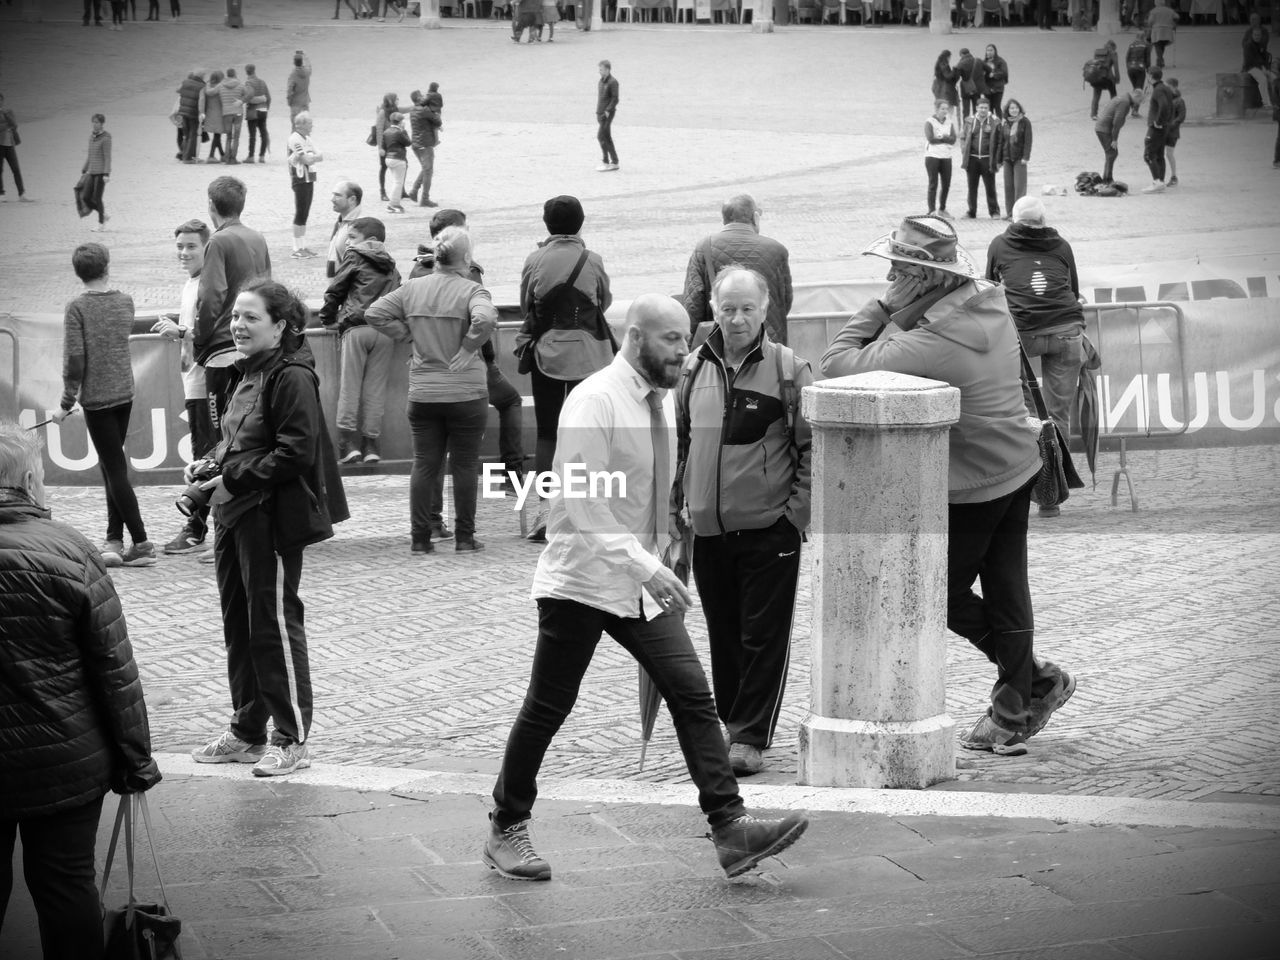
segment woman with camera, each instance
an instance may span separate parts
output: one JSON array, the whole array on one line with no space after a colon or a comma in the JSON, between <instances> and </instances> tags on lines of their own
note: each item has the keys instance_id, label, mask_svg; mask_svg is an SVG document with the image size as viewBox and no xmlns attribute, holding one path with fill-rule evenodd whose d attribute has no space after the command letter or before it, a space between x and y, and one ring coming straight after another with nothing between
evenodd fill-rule
<instances>
[{"instance_id":1,"label":"woman with camera","mask_svg":"<svg viewBox=\"0 0 1280 960\"><path fill-rule=\"evenodd\" d=\"M447 453L451 462L456 520L455 551L475 551L483 548L475 538L478 457L488 414L487 373L479 351L497 325L497 314L488 291L471 277L471 240L466 227L452 226L440 232L435 245L435 272L409 281L374 303L364 314L367 324L395 341L412 341L413 347L409 376L407 413L412 432L414 460L410 480L411 550L414 554L433 553L431 503Z\"/></svg>"},{"instance_id":2,"label":"woman with camera","mask_svg":"<svg viewBox=\"0 0 1280 960\"><path fill-rule=\"evenodd\" d=\"M298 595L304 546L332 537L332 524L348 518L346 503L319 400L318 381L309 357L294 356L301 346L308 311L290 291L275 281L256 280L243 287L233 306L230 329L239 358L219 443L210 459L188 465L188 499L209 498L216 523L215 564L223 617L233 715L227 730L192 754L197 763L253 763L255 776L278 776L311 766L306 741L313 712L302 602ZM268 719L273 727L268 745Z\"/></svg>"}]
</instances>

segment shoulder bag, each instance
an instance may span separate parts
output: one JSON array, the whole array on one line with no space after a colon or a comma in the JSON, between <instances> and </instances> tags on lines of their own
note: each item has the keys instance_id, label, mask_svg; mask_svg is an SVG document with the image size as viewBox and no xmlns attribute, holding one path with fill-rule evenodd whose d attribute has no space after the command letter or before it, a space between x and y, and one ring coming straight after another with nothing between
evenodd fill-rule
<instances>
[{"instance_id":1,"label":"shoulder bag","mask_svg":"<svg viewBox=\"0 0 1280 960\"><path fill-rule=\"evenodd\" d=\"M181 960L180 937L182 921L171 915L154 847L153 833L145 793L121 795L103 872L101 895L104 899L122 823L125 829L125 853L130 898L125 906L104 911L105 960ZM141 812L160 891L161 903L142 903L135 897L134 837L134 807Z\"/></svg>"},{"instance_id":2,"label":"shoulder bag","mask_svg":"<svg viewBox=\"0 0 1280 960\"><path fill-rule=\"evenodd\" d=\"M1031 494L1031 499L1041 506L1048 507L1058 506L1069 498L1069 489L1083 488L1084 484L1075 469L1068 451L1067 443L1056 423L1048 415L1039 383L1020 341L1019 348L1023 375L1030 389L1040 423L1038 442L1042 465Z\"/></svg>"}]
</instances>

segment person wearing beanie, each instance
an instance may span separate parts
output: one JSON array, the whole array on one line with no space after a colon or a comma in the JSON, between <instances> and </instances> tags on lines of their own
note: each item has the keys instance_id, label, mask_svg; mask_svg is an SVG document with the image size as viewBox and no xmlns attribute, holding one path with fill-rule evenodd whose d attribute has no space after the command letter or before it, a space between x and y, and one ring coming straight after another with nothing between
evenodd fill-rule
<instances>
[{"instance_id":1,"label":"person wearing beanie","mask_svg":"<svg viewBox=\"0 0 1280 960\"><path fill-rule=\"evenodd\" d=\"M1037 196L1024 196L1013 205L1012 222L1003 233L996 236L989 246L985 278L1004 285L1008 307L1028 358L1041 357L1041 381L1045 404L1051 418L1056 422L1064 437L1070 436L1071 412L1075 398L1083 359L1082 344L1084 322L1076 263L1071 245L1054 228L1047 225L1044 204ZM1057 515L1059 507L1040 507L1041 515ZM1034 405L1028 388L1024 387L1028 410L1034 414Z\"/></svg>"},{"instance_id":2,"label":"person wearing beanie","mask_svg":"<svg viewBox=\"0 0 1280 960\"><path fill-rule=\"evenodd\" d=\"M521 371L530 374L536 424L536 469L541 473L553 468L560 411L569 393L586 377L608 365L618 349L604 314L612 302L609 280L600 255L587 249L579 234L585 215L577 197L560 195L545 201L543 218L549 235L526 259L521 276L520 303L525 320L515 343ZM540 542L545 539L545 513L534 524L530 539Z\"/></svg>"}]
</instances>

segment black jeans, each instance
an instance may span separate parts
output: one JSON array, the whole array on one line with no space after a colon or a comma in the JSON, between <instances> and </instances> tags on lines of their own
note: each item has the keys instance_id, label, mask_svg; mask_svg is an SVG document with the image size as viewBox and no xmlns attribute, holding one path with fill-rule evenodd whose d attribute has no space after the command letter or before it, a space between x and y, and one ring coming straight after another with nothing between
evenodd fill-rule
<instances>
[{"instance_id":1,"label":"black jeans","mask_svg":"<svg viewBox=\"0 0 1280 960\"><path fill-rule=\"evenodd\" d=\"M1153 46L1155 53L1155 65L1163 70L1165 65L1164 60L1165 49L1170 45L1171 41L1153 41Z\"/></svg>"},{"instance_id":2,"label":"black jeans","mask_svg":"<svg viewBox=\"0 0 1280 960\"><path fill-rule=\"evenodd\" d=\"M952 160L949 158L927 157L925 161L928 178L928 187L927 196L928 212L932 213L940 209L945 210L949 193L952 171ZM939 184L941 184L940 203L935 202L939 199L938 192Z\"/></svg>"},{"instance_id":3,"label":"black jeans","mask_svg":"<svg viewBox=\"0 0 1280 960\"><path fill-rule=\"evenodd\" d=\"M183 114L182 119L183 124L182 131L183 140L182 157L183 161L194 159L199 146L200 139L199 120L198 116Z\"/></svg>"},{"instance_id":4,"label":"black jeans","mask_svg":"<svg viewBox=\"0 0 1280 960\"><path fill-rule=\"evenodd\" d=\"M44 960L101 960L104 951L101 901L95 883L95 844L103 801L100 796L94 801L49 815L15 820L0 819L0 928L3 921L13 884L13 859L16 835L22 834L24 878L36 910Z\"/></svg>"},{"instance_id":5,"label":"black jeans","mask_svg":"<svg viewBox=\"0 0 1280 960\"><path fill-rule=\"evenodd\" d=\"M108 516L106 540L121 541L126 526L134 543L145 542L147 537L135 494L128 476L128 461L124 446L127 435L132 403L130 402L109 408L96 410L84 410L86 428L97 455L106 493Z\"/></svg>"},{"instance_id":6,"label":"black jeans","mask_svg":"<svg viewBox=\"0 0 1280 960\"><path fill-rule=\"evenodd\" d=\"M720 536L695 537L692 566L707 625L713 686L718 715L728 729L730 741L765 748L771 745L783 698L788 671L791 634L800 561L801 534L784 515L768 528L730 532Z\"/></svg>"},{"instance_id":7,"label":"black jeans","mask_svg":"<svg viewBox=\"0 0 1280 960\"><path fill-rule=\"evenodd\" d=\"M499 452L506 468L523 473L524 452L522 442L523 412L523 399L520 393L504 376L496 363L487 363L486 367L489 404L497 410L499 417Z\"/></svg>"},{"instance_id":8,"label":"black jeans","mask_svg":"<svg viewBox=\"0 0 1280 960\"><path fill-rule=\"evenodd\" d=\"M530 375L536 425L536 442L535 467L540 472L550 471L553 467L560 413L567 395L582 381L569 381L554 379L542 373L535 362Z\"/></svg>"},{"instance_id":9,"label":"black jeans","mask_svg":"<svg viewBox=\"0 0 1280 960\"><path fill-rule=\"evenodd\" d=\"M1277 125L1277 133L1273 157L1273 164L1280 164L1280 122Z\"/></svg>"},{"instance_id":10,"label":"black jeans","mask_svg":"<svg viewBox=\"0 0 1280 960\"><path fill-rule=\"evenodd\" d=\"M26 193L15 146L0 146L0 195L4 195L3 172L4 164L7 163L11 172L20 197Z\"/></svg>"},{"instance_id":11,"label":"black jeans","mask_svg":"<svg viewBox=\"0 0 1280 960\"><path fill-rule=\"evenodd\" d=\"M1092 85L1092 94L1090 112L1091 119L1097 116L1102 91L1107 90L1109 98L1113 98L1117 95L1117 91L1114 82L1109 80L1105 83Z\"/></svg>"},{"instance_id":12,"label":"black jeans","mask_svg":"<svg viewBox=\"0 0 1280 960\"><path fill-rule=\"evenodd\" d=\"M705 675L680 618L671 613L652 620L619 617L571 600L539 598L539 630L528 690L507 741L502 766L494 790L494 822L502 829L528 819L537 795L536 778L547 748L576 703L579 688L602 634L607 633L634 657L654 681L670 711L691 779L698 789L700 807L714 829L745 812Z\"/></svg>"},{"instance_id":13,"label":"black jeans","mask_svg":"<svg viewBox=\"0 0 1280 960\"><path fill-rule=\"evenodd\" d=\"M997 679L991 694L993 718L1004 728L1019 731L1027 727L1031 699L1048 695L1055 683L1054 674L1043 672L1035 665L1033 654L1034 622L1027 570L1027 532L1031 484L991 502L949 505L948 584L947 628L972 642L997 667ZM974 582L981 579L982 596L972 590Z\"/></svg>"},{"instance_id":14,"label":"black jeans","mask_svg":"<svg viewBox=\"0 0 1280 960\"><path fill-rule=\"evenodd\" d=\"M101 0L83 0L83 17L82 22L86 25L90 22L91 11L94 22L100 24L102 21Z\"/></svg>"},{"instance_id":15,"label":"black jeans","mask_svg":"<svg viewBox=\"0 0 1280 960\"><path fill-rule=\"evenodd\" d=\"M1002 118L1003 116L1001 109L1004 91L1003 88L999 91L988 89L987 96L990 103L991 115L996 118Z\"/></svg>"},{"instance_id":16,"label":"black jeans","mask_svg":"<svg viewBox=\"0 0 1280 960\"><path fill-rule=\"evenodd\" d=\"M1165 146L1166 142L1166 130L1154 127L1148 127L1144 145L1144 159L1150 171L1154 181L1164 181L1166 172Z\"/></svg>"},{"instance_id":17,"label":"black jeans","mask_svg":"<svg viewBox=\"0 0 1280 960\"><path fill-rule=\"evenodd\" d=\"M298 595L303 557L301 548L279 556L274 550L271 514L261 507L253 507L230 528L218 525L215 542L215 568L224 626L228 676L233 713L230 728L235 736L254 745L266 742L268 718L272 721L271 743L278 745L305 742L311 724L313 700L302 601Z\"/></svg>"},{"instance_id":18,"label":"black jeans","mask_svg":"<svg viewBox=\"0 0 1280 960\"><path fill-rule=\"evenodd\" d=\"M311 180L298 178L291 170L291 184L294 195L294 204L295 210L293 222L293 226L306 226L309 216L310 209L313 201L315 181Z\"/></svg>"},{"instance_id":19,"label":"black jeans","mask_svg":"<svg viewBox=\"0 0 1280 960\"><path fill-rule=\"evenodd\" d=\"M106 218L104 202L105 182L104 175L98 174L88 174L81 192L81 196L85 206L90 210L97 213L99 225L104 223Z\"/></svg>"},{"instance_id":20,"label":"black jeans","mask_svg":"<svg viewBox=\"0 0 1280 960\"><path fill-rule=\"evenodd\" d=\"M1104 151L1105 163L1103 175L1103 180L1108 183L1112 181L1115 162L1118 156L1118 148L1114 146L1109 134L1095 131L1098 140Z\"/></svg>"},{"instance_id":21,"label":"black jeans","mask_svg":"<svg viewBox=\"0 0 1280 960\"><path fill-rule=\"evenodd\" d=\"M201 459L210 453L217 442L218 434L213 425L208 397L201 399L187 399L184 404L187 415L192 455L193 460ZM188 524L192 532L203 538L207 532L209 509L207 505L196 510L188 520Z\"/></svg>"},{"instance_id":22,"label":"black jeans","mask_svg":"<svg viewBox=\"0 0 1280 960\"><path fill-rule=\"evenodd\" d=\"M267 111L259 111L256 115L246 120L249 134L249 144L247 158L253 158L256 147L260 137L261 148L258 154L259 159L264 158L269 148L269 137L266 126L267 116Z\"/></svg>"},{"instance_id":23,"label":"black jeans","mask_svg":"<svg viewBox=\"0 0 1280 960\"><path fill-rule=\"evenodd\" d=\"M967 211L970 216L976 216L977 206L977 195L979 180L984 184L989 214L993 217L999 216L999 206L996 192L994 171L991 160L987 158L970 157L966 169L968 181Z\"/></svg>"},{"instance_id":24,"label":"black jeans","mask_svg":"<svg viewBox=\"0 0 1280 960\"><path fill-rule=\"evenodd\" d=\"M598 133L597 138L602 151L603 162L607 164L617 164L619 161L612 137L611 130L614 113L610 112L598 115Z\"/></svg>"},{"instance_id":25,"label":"black jeans","mask_svg":"<svg viewBox=\"0 0 1280 960\"><path fill-rule=\"evenodd\" d=\"M414 461L410 477L410 508L411 536L414 542L426 542L430 535L433 492L439 485L438 479L448 453L453 481L456 534L459 540L474 539L478 480L477 472L480 447L487 419L488 402L486 398L453 402L408 402L408 417L412 433Z\"/></svg>"}]
</instances>

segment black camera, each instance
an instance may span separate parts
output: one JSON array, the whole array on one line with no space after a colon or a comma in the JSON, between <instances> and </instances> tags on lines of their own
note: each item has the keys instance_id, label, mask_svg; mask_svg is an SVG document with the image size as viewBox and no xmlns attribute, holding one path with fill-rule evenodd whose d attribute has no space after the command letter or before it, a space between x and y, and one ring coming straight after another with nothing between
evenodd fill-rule
<instances>
[{"instance_id":1,"label":"black camera","mask_svg":"<svg viewBox=\"0 0 1280 960\"><path fill-rule=\"evenodd\" d=\"M190 517L206 507L213 491L201 488L201 484L217 476L220 472L220 466L215 460L206 458L195 462L191 469L191 483L175 501L175 505L179 512L185 516Z\"/></svg>"}]
</instances>

